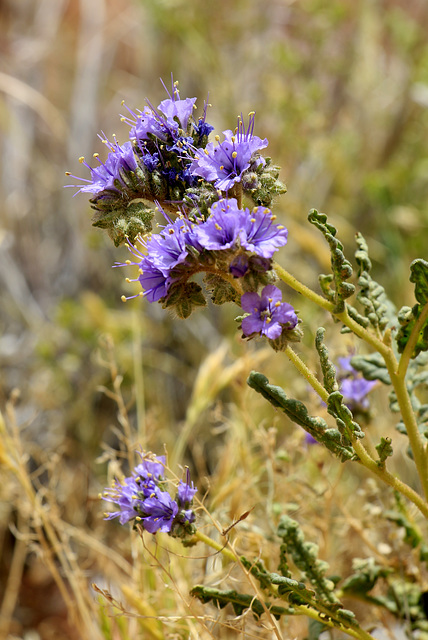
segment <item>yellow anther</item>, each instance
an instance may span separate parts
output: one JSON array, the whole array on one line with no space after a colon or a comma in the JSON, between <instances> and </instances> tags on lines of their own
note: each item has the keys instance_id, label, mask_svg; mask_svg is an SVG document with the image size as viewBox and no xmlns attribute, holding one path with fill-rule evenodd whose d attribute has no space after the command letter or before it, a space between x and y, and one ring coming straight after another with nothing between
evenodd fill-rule
<instances>
[{"instance_id":1,"label":"yellow anther","mask_svg":"<svg viewBox=\"0 0 428 640\"><path fill-rule=\"evenodd\" d=\"M121 296L121 301L124 302L128 301L127 300L126 296L124 295Z\"/></svg>"},{"instance_id":2,"label":"yellow anther","mask_svg":"<svg viewBox=\"0 0 428 640\"><path fill-rule=\"evenodd\" d=\"M235 150L233 153L232 151L232 158L236 158L238 154L237 153Z\"/></svg>"},{"instance_id":3,"label":"yellow anther","mask_svg":"<svg viewBox=\"0 0 428 640\"><path fill-rule=\"evenodd\" d=\"M66 176L70 176L72 174L70 172L66 171L65 174Z\"/></svg>"},{"instance_id":4,"label":"yellow anther","mask_svg":"<svg viewBox=\"0 0 428 640\"><path fill-rule=\"evenodd\" d=\"M278 300L275 304L275 307L277 307L281 306L281 302L279 301Z\"/></svg>"},{"instance_id":5,"label":"yellow anther","mask_svg":"<svg viewBox=\"0 0 428 640\"><path fill-rule=\"evenodd\" d=\"M276 227L280 230L284 229L285 227L283 225L279 225Z\"/></svg>"},{"instance_id":6,"label":"yellow anther","mask_svg":"<svg viewBox=\"0 0 428 640\"><path fill-rule=\"evenodd\" d=\"M236 138L234 137L236 136L232 136L231 138L231 142L234 143L235 143ZM236 134L236 129L235 132Z\"/></svg>"},{"instance_id":7,"label":"yellow anther","mask_svg":"<svg viewBox=\"0 0 428 640\"><path fill-rule=\"evenodd\" d=\"M217 230L222 230L222 228L219 224L218 226L218 223L215 223L215 226Z\"/></svg>"},{"instance_id":8,"label":"yellow anther","mask_svg":"<svg viewBox=\"0 0 428 640\"><path fill-rule=\"evenodd\" d=\"M139 516L136 516L135 519L135 520L139 522L143 519Z\"/></svg>"},{"instance_id":9,"label":"yellow anther","mask_svg":"<svg viewBox=\"0 0 428 640\"><path fill-rule=\"evenodd\" d=\"M273 221L277 219L277 216L273 214L271 217L272 222Z\"/></svg>"},{"instance_id":10,"label":"yellow anther","mask_svg":"<svg viewBox=\"0 0 428 640\"><path fill-rule=\"evenodd\" d=\"M224 165L222 165L219 167L222 172L224 169Z\"/></svg>"},{"instance_id":11,"label":"yellow anther","mask_svg":"<svg viewBox=\"0 0 428 640\"><path fill-rule=\"evenodd\" d=\"M251 218L250 220L253 224L254 222L255 224L256 220L255 218Z\"/></svg>"},{"instance_id":12,"label":"yellow anther","mask_svg":"<svg viewBox=\"0 0 428 640\"><path fill-rule=\"evenodd\" d=\"M132 281L128 278L126 278L126 282L129 283Z\"/></svg>"},{"instance_id":13,"label":"yellow anther","mask_svg":"<svg viewBox=\"0 0 428 640\"><path fill-rule=\"evenodd\" d=\"M95 158L98 158L99 156L99 152L98 154L97 152L93 154L94 159Z\"/></svg>"},{"instance_id":14,"label":"yellow anther","mask_svg":"<svg viewBox=\"0 0 428 640\"><path fill-rule=\"evenodd\" d=\"M130 265L133 263L129 260L127 260L126 259L125 264Z\"/></svg>"},{"instance_id":15,"label":"yellow anther","mask_svg":"<svg viewBox=\"0 0 428 640\"><path fill-rule=\"evenodd\" d=\"M144 296L144 292L142 290L139 294L139 297L143 297Z\"/></svg>"},{"instance_id":16,"label":"yellow anther","mask_svg":"<svg viewBox=\"0 0 428 640\"><path fill-rule=\"evenodd\" d=\"M144 274L142 273L144 273L142 268L139 268L139 274L142 275Z\"/></svg>"},{"instance_id":17,"label":"yellow anther","mask_svg":"<svg viewBox=\"0 0 428 640\"><path fill-rule=\"evenodd\" d=\"M125 102L123 99L121 102L121 106L122 106L126 103Z\"/></svg>"},{"instance_id":18,"label":"yellow anther","mask_svg":"<svg viewBox=\"0 0 428 640\"><path fill-rule=\"evenodd\" d=\"M270 323L272 319L270 317L266 317L266 323Z\"/></svg>"},{"instance_id":19,"label":"yellow anther","mask_svg":"<svg viewBox=\"0 0 428 640\"><path fill-rule=\"evenodd\" d=\"M268 302L271 303L272 303L273 299L272 298L268 298Z\"/></svg>"},{"instance_id":20,"label":"yellow anther","mask_svg":"<svg viewBox=\"0 0 428 640\"><path fill-rule=\"evenodd\" d=\"M82 163L84 162L84 156L80 156L82 157L79 157L79 162Z\"/></svg>"},{"instance_id":21,"label":"yellow anther","mask_svg":"<svg viewBox=\"0 0 428 640\"><path fill-rule=\"evenodd\" d=\"M255 111L252 111L248 113L249 118L250 117L254 115L255 115Z\"/></svg>"}]
</instances>

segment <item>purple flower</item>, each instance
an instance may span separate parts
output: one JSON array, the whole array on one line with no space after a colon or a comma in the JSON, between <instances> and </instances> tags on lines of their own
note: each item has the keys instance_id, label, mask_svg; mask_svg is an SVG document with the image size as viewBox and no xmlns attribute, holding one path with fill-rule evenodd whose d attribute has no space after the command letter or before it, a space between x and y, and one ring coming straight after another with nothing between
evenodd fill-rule
<instances>
[{"instance_id":1,"label":"purple flower","mask_svg":"<svg viewBox=\"0 0 428 640\"><path fill-rule=\"evenodd\" d=\"M177 499L180 507L185 508L189 506L193 499L193 498L197 491L197 488L194 487L194 483L190 481L190 473L187 467L186 474L186 482L180 481L177 492Z\"/></svg>"},{"instance_id":2,"label":"purple flower","mask_svg":"<svg viewBox=\"0 0 428 640\"><path fill-rule=\"evenodd\" d=\"M119 524L124 524L130 520L138 516L143 504L143 500L138 495L140 489L135 479L133 476L124 478L123 483L116 481L113 487L105 490L103 498L118 505L120 509L105 515L105 519L109 520L119 516Z\"/></svg>"},{"instance_id":3,"label":"purple flower","mask_svg":"<svg viewBox=\"0 0 428 640\"><path fill-rule=\"evenodd\" d=\"M112 488L106 489L103 495L103 499L119 505L119 510L105 514L105 519L109 520L118 517L121 525L133 520L137 521L150 533L161 531L183 536L192 533L192 527L188 527L196 518L190 506L197 489L190 480L190 475L187 469L186 482L181 481L178 487L176 500L172 499L165 487L163 477L165 461L165 456L155 457L149 457L141 454L141 462L134 468L131 476L127 477L120 483L116 480Z\"/></svg>"},{"instance_id":4,"label":"purple flower","mask_svg":"<svg viewBox=\"0 0 428 640\"><path fill-rule=\"evenodd\" d=\"M265 258L271 258L278 248L285 245L287 242L288 230L282 225L273 224L276 218L268 208L260 206L255 208L250 212L247 208L245 211L244 224L239 234L241 245L245 249Z\"/></svg>"},{"instance_id":5,"label":"purple flower","mask_svg":"<svg viewBox=\"0 0 428 640\"><path fill-rule=\"evenodd\" d=\"M231 248L236 245L243 222L243 212L237 208L237 203L236 199L221 199L213 204L210 210L210 216L205 222L194 227L193 234L196 239L202 248L209 250L223 250Z\"/></svg>"},{"instance_id":6,"label":"purple flower","mask_svg":"<svg viewBox=\"0 0 428 640\"><path fill-rule=\"evenodd\" d=\"M268 145L267 139L263 140L253 135L254 125L254 112L250 116L248 128L246 130L242 119L238 119L238 126L236 131L227 130L223 132L225 140L216 146L209 142L204 150L194 149L194 159L189 169L194 173L200 176L209 182L213 182L215 187L223 191L227 191L232 188L234 184L241 181L243 173L250 169L266 162L257 153Z\"/></svg>"},{"instance_id":7,"label":"purple flower","mask_svg":"<svg viewBox=\"0 0 428 640\"><path fill-rule=\"evenodd\" d=\"M173 83L173 89L171 95L163 83L162 83L169 97L161 102L156 109L150 104L145 107L143 111L139 110L134 111L124 105L132 117L121 116L122 121L126 123L131 127L130 132L130 139L137 141L142 151L144 152L145 141L150 140L150 136L154 136L162 141L166 141L169 136L176 141L181 135L179 129L185 132L187 131L189 120L191 116L196 102L196 98L192 98L180 99L177 86Z\"/></svg>"},{"instance_id":8,"label":"purple flower","mask_svg":"<svg viewBox=\"0 0 428 640\"><path fill-rule=\"evenodd\" d=\"M367 396L373 387L377 385L376 381L368 381L355 369L351 366L351 356L344 358L338 358L338 362L340 367L338 374L338 378L340 382L340 391L343 396L343 400L346 405L352 411L359 409L365 411L369 408L369 402Z\"/></svg>"},{"instance_id":9,"label":"purple flower","mask_svg":"<svg viewBox=\"0 0 428 640\"><path fill-rule=\"evenodd\" d=\"M263 335L273 340L280 336L284 328L291 329L297 325L298 319L293 308L290 304L281 302L282 296L281 291L273 285L266 285L262 291L261 296L254 292L245 293L241 298L241 305L244 311L248 312L250 315L244 317L242 321L242 328L244 335L249 336L256 333Z\"/></svg>"},{"instance_id":10,"label":"purple flower","mask_svg":"<svg viewBox=\"0 0 428 640\"><path fill-rule=\"evenodd\" d=\"M179 279L180 275L174 270L181 265L185 267L190 247L199 248L198 244L190 224L186 219L179 218L173 222L169 222L159 234L153 234L146 239L137 238L147 253L140 252L136 246L128 243L128 248L137 259L135 262L119 263L114 266L125 266L134 265L139 267L139 276L128 281L139 281L144 291L142 295L146 297L149 302L156 302L167 295L171 285ZM159 207L168 222L168 216ZM126 299L138 296L132 296Z\"/></svg>"},{"instance_id":11,"label":"purple flower","mask_svg":"<svg viewBox=\"0 0 428 640\"><path fill-rule=\"evenodd\" d=\"M159 104L158 108L164 115L169 125L172 126L176 123L177 118L182 128L186 132L189 120L192 114L196 100L196 98L179 99L177 90L175 90L173 94L172 98L164 100Z\"/></svg>"},{"instance_id":12,"label":"purple flower","mask_svg":"<svg viewBox=\"0 0 428 640\"><path fill-rule=\"evenodd\" d=\"M118 181L124 186L123 177L127 172L132 172L138 167L132 145L129 141L120 146L116 140L113 144L107 140L102 140L110 150L105 163L99 159L98 154L93 154L101 165L93 168L85 162L84 158L80 158L80 162L86 166L91 172L91 180L77 177L67 173L67 175L87 183L81 187L76 193L85 192L97 194L105 190L111 190L118 191L115 183ZM69 186L79 186L77 185L66 185Z\"/></svg>"},{"instance_id":13,"label":"purple flower","mask_svg":"<svg viewBox=\"0 0 428 640\"><path fill-rule=\"evenodd\" d=\"M166 461L166 457L164 455L160 456L154 456L153 458L145 457L142 453L138 452L143 462L136 466L133 473L135 475L145 479L152 479L157 480L164 475L164 470Z\"/></svg>"},{"instance_id":14,"label":"purple flower","mask_svg":"<svg viewBox=\"0 0 428 640\"><path fill-rule=\"evenodd\" d=\"M159 530L165 532L170 532L172 528L174 519L177 516L179 509L177 502L171 498L168 492L159 490L158 487L149 498L145 499L142 508L143 515L142 518L142 524L145 529L151 533L154 533Z\"/></svg>"}]
</instances>

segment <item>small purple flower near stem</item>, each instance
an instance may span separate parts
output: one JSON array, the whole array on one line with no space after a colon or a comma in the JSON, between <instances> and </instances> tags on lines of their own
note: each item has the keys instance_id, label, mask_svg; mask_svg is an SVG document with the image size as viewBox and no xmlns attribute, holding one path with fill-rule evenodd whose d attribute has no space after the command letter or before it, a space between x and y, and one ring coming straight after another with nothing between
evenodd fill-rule
<instances>
[{"instance_id":1,"label":"small purple flower near stem","mask_svg":"<svg viewBox=\"0 0 428 640\"><path fill-rule=\"evenodd\" d=\"M143 461L135 467L131 476L127 477L121 482L115 481L113 487L106 489L103 495L103 499L119 505L119 510L104 515L109 520L118 517L120 524L124 524L132 520L141 524L145 530L151 533L159 531L166 532L180 536L192 533L191 525L196 518L191 506L194 496L197 490L190 478L189 469L186 474L186 482L180 481L177 491L176 500L173 499L165 488L165 484L162 476L165 464L165 456L150 458L141 455Z\"/></svg>"},{"instance_id":2,"label":"small purple flower near stem","mask_svg":"<svg viewBox=\"0 0 428 640\"><path fill-rule=\"evenodd\" d=\"M238 126L235 132L228 130L223 132L225 139L221 144L217 136L218 145L209 142L204 150L194 148L194 159L190 167L193 174L200 176L209 182L213 182L215 187L222 191L227 191L233 187L235 183L241 182L243 173L249 169L253 169L261 164L265 164L265 160L258 155L259 151L268 145L267 139L263 140L253 134L254 126L254 112L250 114L248 126L246 130L242 118L238 118Z\"/></svg>"},{"instance_id":3,"label":"small purple flower near stem","mask_svg":"<svg viewBox=\"0 0 428 640\"><path fill-rule=\"evenodd\" d=\"M244 311L250 314L242 319L242 330L245 336L250 336L256 333L263 335L270 339L274 340L280 336L284 329L292 329L298 324L298 318L293 308L290 304L281 302L282 298L282 294L280 290L273 285L267 285L262 291L260 296L254 292L245 293L241 298L241 305Z\"/></svg>"},{"instance_id":4,"label":"small purple flower near stem","mask_svg":"<svg viewBox=\"0 0 428 640\"><path fill-rule=\"evenodd\" d=\"M338 373L338 378L340 381L340 392L342 393L344 402L352 412L358 409L365 411L369 408L369 399L366 397L373 387L376 386L377 382L367 380L356 370L351 366L351 356L344 358L338 358L340 369Z\"/></svg>"},{"instance_id":5,"label":"small purple flower near stem","mask_svg":"<svg viewBox=\"0 0 428 640\"><path fill-rule=\"evenodd\" d=\"M193 482L190 481L190 473L187 467L186 474L186 482L180 481L178 488L177 495L178 502L180 507L184 508L188 507L191 503L195 494L196 494L197 490L194 486Z\"/></svg>"},{"instance_id":6,"label":"small purple flower near stem","mask_svg":"<svg viewBox=\"0 0 428 640\"><path fill-rule=\"evenodd\" d=\"M172 528L173 522L178 513L179 509L177 502L171 498L168 492L159 490L157 487L148 499L147 497L142 505L142 512L141 521L143 526L148 532L153 533L157 531L170 532Z\"/></svg>"},{"instance_id":7,"label":"small purple flower near stem","mask_svg":"<svg viewBox=\"0 0 428 640\"><path fill-rule=\"evenodd\" d=\"M255 253L261 257L267 259L271 258L278 248L286 244L288 232L285 226L274 224L275 217L267 207L256 207L251 211L247 208L239 210L236 198L228 199L221 199L212 205L209 218L201 224L194 227L193 234L198 241L202 248L209 250L223 250L235 247L239 244L247 251ZM238 273L240 266L236 264Z\"/></svg>"},{"instance_id":8,"label":"small purple flower near stem","mask_svg":"<svg viewBox=\"0 0 428 640\"><path fill-rule=\"evenodd\" d=\"M131 142L126 142L120 146L117 141L112 143L106 139L101 139L110 150L105 163L100 160L98 154L93 154L100 164L98 167L93 168L81 157L80 162L86 166L91 172L91 180L77 177L67 172L67 175L87 183L79 188L75 195L80 192L96 194L100 193L105 190L120 192L115 184L118 180L124 187L123 174L135 171L137 168L137 163ZM80 185L66 185L70 187L75 187Z\"/></svg>"}]
</instances>

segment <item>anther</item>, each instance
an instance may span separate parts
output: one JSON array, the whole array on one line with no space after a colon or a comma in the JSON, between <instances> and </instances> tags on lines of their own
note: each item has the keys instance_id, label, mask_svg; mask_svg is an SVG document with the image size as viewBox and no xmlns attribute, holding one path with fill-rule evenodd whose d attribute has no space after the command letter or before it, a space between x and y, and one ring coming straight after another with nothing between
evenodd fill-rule
<instances>
[{"instance_id":1,"label":"anther","mask_svg":"<svg viewBox=\"0 0 428 640\"><path fill-rule=\"evenodd\" d=\"M128 301L127 300L126 296L124 295L121 296L121 301L124 302Z\"/></svg>"},{"instance_id":2,"label":"anther","mask_svg":"<svg viewBox=\"0 0 428 640\"><path fill-rule=\"evenodd\" d=\"M82 157L79 157L79 162L82 163L84 162L84 156L80 156Z\"/></svg>"},{"instance_id":3,"label":"anther","mask_svg":"<svg viewBox=\"0 0 428 640\"><path fill-rule=\"evenodd\" d=\"M232 158L234 158L234 160L237 156L238 155L236 151L232 152Z\"/></svg>"}]
</instances>

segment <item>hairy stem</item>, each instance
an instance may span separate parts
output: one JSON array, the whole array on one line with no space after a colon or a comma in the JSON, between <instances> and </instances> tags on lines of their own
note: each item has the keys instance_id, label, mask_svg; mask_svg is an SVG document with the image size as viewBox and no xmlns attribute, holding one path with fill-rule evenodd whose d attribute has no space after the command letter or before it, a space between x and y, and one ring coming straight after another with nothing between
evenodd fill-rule
<instances>
[{"instance_id":1,"label":"hairy stem","mask_svg":"<svg viewBox=\"0 0 428 640\"><path fill-rule=\"evenodd\" d=\"M333 314L356 335L369 344L382 355L385 361L397 398L402 418L405 425L418 474L426 498L428 501L428 453L418 427L404 377L407 369L408 361L413 350L421 327L428 316L428 305L425 306L421 315L423 319L419 318L411 335L412 344L410 345L409 350L404 352L399 366L392 347L387 344L371 332L360 325L350 317L346 309L340 313L335 313L333 305L301 283L275 262L274 268L281 280L319 306ZM309 383L313 386L306 374L302 373ZM426 503L423 513L427 514ZM319 384L316 378L314 384ZM298 368L304 364L298 366L293 362Z\"/></svg>"}]
</instances>

